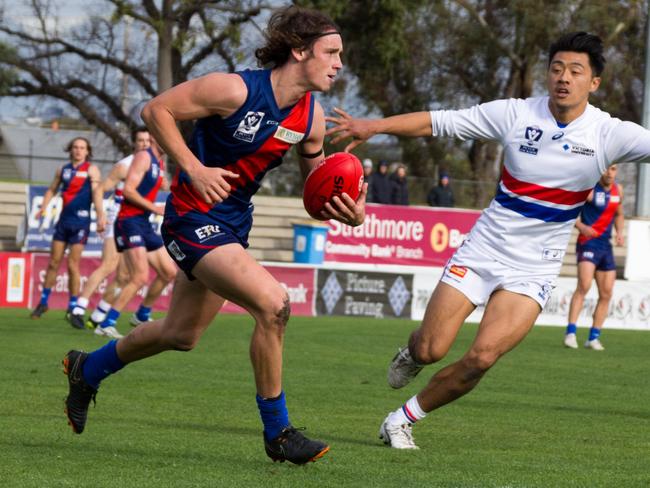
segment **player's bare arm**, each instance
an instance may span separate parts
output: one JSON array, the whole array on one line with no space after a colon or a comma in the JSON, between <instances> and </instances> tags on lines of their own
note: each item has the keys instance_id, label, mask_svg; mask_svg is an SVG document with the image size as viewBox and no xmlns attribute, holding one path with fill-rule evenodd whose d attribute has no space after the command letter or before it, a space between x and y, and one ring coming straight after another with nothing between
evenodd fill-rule
<instances>
[{"instance_id":1,"label":"player's bare arm","mask_svg":"<svg viewBox=\"0 0 650 488\"><path fill-rule=\"evenodd\" d=\"M237 174L221 168L211 168L202 165L186 144L176 125L177 121L200 119L217 114L225 117L235 112L246 100L247 90L243 80L238 75L232 74L215 73L183 83L164 92L148 103L143 109L142 117L151 132L164 150L189 176L194 187L207 203L216 204L228 197L231 187L226 178L239 178Z\"/></svg>"},{"instance_id":2,"label":"player's bare arm","mask_svg":"<svg viewBox=\"0 0 650 488\"><path fill-rule=\"evenodd\" d=\"M96 165L91 165L88 171L88 175L90 179L93 204L95 208L97 218L96 220L97 232L103 232L105 228L106 222L103 206L103 186L101 182L101 173Z\"/></svg>"},{"instance_id":3,"label":"player's bare arm","mask_svg":"<svg viewBox=\"0 0 650 488\"><path fill-rule=\"evenodd\" d=\"M122 164L115 164L107 176L102 183L102 192L106 193L114 190L118 183L125 180L127 175L128 167Z\"/></svg>"},{"instance_id":4,"label":"player's bare arm","mask_svg":"<svg viewBox=\"0 0 650 488\"><path fill-rule=\"evenodd\" d=\"M137 190L145 174L149 169L151 163L149 153L145 151L140 151L135 155L132 163L128 171L123 192L124 197L131 203L146 210L159 215L164 215L164 208L158 206L143 197Z\"/></svg>"},{"instance_id":5,"label":"player's bare arm","mask_svg":"<svg viewBox=\"0 0 650 488\"><path fill-rule=\"evenodd\" d=\"M618 184L617 185L619 193L620 202L616 210L616 214L614 222L614 226L616 231L615 241L617 246L623 246L625 242L624 237L624 221L623 198L623 189L622 185Z\"/></svg>"},{"instance_id":6,"label":"player's bare arm","mask_svg":"<svg viewBox=\"0 0 650 488\"><path fill-rule=\"evenodd\" d=\"M312 169L316 167L325 158L322 153L314 158L305 157L317 153L322 149L323 145L326 127L323 109L319 103L315 103L314 112L311 131L306 140L302 142L299 148L301 172L304 180ZM332 200L335 205L331 205L329 202L325 204L326 211L322 212L324 218L337 220L345 224L355 226L360 225L365 220L365 205L367 190L367 184L364 184L357 200L353 200L347 193L343 193L341 197L335 196Z\"/></svg>"},{"instance_id":7,"label":"player's bare arm","mask_svg":"<svg viewBox=\"0 0 650 488\"><path fill-rule=\"evenodd\" d=\"M55 175L48 188L43 198L40 211L38 217L39 219L43 217L50 201L55 196L58 191L59 187L61 183L61 168L58 168L55 173Z\"/></svg>"},{"instance_id":8,"label":"player's bare arm","mask_svg":"<svg viewBox=\"0 0 650 488\"><path fill-rule=\"evenodd\" d=\"M344 149L347 153L370 138L378 134L387 134L399 136L414 137L430 136L432 132L431 119L429 112L417 112L398 115L380 119L359 119L351 117L348 113L339 108L333 108L338 117L326 117L325 121L336 124L326 132L326 136L334 136L331 142L335 144L347 138L354 138Z\"/></svg>"}]
</instances>

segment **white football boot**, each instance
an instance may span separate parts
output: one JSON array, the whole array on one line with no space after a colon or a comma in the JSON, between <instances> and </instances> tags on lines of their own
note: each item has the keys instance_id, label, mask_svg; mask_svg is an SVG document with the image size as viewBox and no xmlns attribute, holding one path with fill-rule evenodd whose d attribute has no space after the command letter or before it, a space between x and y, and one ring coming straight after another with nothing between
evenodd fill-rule
<instances>
[{"instance_id":1,"label":"white football boot","mask_svg":"<svg viewBox=\"0 0 650 488\"><path fill-rule=\"evenodd\" d=\"M93 331L95 335L108 337L114 339L120 339L124 337L114 326L103 327L99 326Z\"/></svg>"},{"instance_id":2,"label":"white football boot","mask_svg":"<svg viewBox=\"0 0 650 488\"><path fill-rule=\"evenodd\" d=\"M379 438L383 440L384 444L388 445L393 448L400 449L419 449L419 447L415 444L412 433L412 425L407 423L399 425L390 424L389 421L391 414L390 412L381 425L379 432Z\"/></svg>"},{"instance_id":3,"label":"white football boot","mask_svg":"<svg viewBox=\"0 0 650 488\"><path fill-rule=\"evenodd\" d=\"M604 351L605 349L604 347L598 338L590 341L589 340L585 342L584 346L585 348L590 349L597 351Z\"/></svg>"},{"instance_id":4,"label":"white football boot","mask_svg":"<svg viewBox=\"0 0 650 488\"><path fill-rule=\"evenodd\" d=\"M578 347L577 338L576 334L572 333L568 333L570 334L565 334L564 341L564 346L568 348L575 349L579 348Z\"/></svg>"},{"instance_id":5,"label":"white football boot","mask_svg":"<svg viewBox=\"0 0 650 488\"><path fill-rule=\"evenodd\" d=\"M399 349L397 354L393 358L389 367L387 377L388 384L394 389L398 389L405 386L425 367L416 363L411 356L407 345L406 347Z\"/></svg>"}]
</instances>

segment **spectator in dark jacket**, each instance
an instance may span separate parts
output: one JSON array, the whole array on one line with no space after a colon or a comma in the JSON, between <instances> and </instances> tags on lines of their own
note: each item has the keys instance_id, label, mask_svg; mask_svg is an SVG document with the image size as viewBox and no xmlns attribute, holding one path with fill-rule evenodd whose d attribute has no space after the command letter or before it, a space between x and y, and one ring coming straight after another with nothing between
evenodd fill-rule
<instances>
[{"instance_id":1,"label":"spectator in dark jacket","mask_svg":"<svg viewBox=\"0 0 650 488\"><path fill-rule=\"evenodd\" d=\"M370 188L367 201L373 203L380 203L387 204L391 203L390 196L391 198L391 182L388 173L388 163L384 160L379 161L378 171L373 173L370 177Z\"/></svg>"},{"instance_id":2,"label":"spectator in dark jacket","mask_svg":"<svg viewBox=\"0 0 650 488\"><path fill-rule=\"evenodd\" d=\"M391 177L391 204L398 205L409 205L408 188L406 176L406 168L404 165L400 164L396 169L394 173Z\"/></svg>"},{"instance_id":3,"label":"spectator in dark jacket","mask_svg":"<svg viewBox=\"0 0 650 488\"><path fill-rule=\"evenodd\" d=\"M455 204L452 190L449 184L449 177L447 173L440 173L439 182L437 186L432 187L428 194L427 199L429 206L440 207L454 207Z\"/></svg>"}]
</instances>

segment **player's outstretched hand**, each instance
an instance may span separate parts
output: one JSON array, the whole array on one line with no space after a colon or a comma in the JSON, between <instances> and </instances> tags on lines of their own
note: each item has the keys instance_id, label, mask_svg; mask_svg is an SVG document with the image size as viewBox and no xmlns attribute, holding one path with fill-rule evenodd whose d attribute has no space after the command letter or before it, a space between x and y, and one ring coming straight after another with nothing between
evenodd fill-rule
<instances>
[{"instance_id":1,"label":"player's outstretched hand","mask_svg":"<svg viewBox=\"0 0 650 488\"><path fill-rule=\"evenodd\" d=\"M239 178L239 175L223 168L212 168L201 165L197 165L192 171L188 173L194 187L206 203L215 205L222 202L230 195L231 187L226 178Z\"/></svg>"},{"instance_id":2,"label":"player's outstretched hand","mask_svg":"<svg viewBox=\"0 0 650 488\"><path fill-rule=\"evenodd\" d=\"M360 225L364 222L365 216L365 206L367 193L368 183L364 183L356 203L347 193L342 193L340 197L334 196L332 199L333 204L327 201L324 206L326 208L320 214L327 219L334 219L347 225L354 226Z\"/></svg>"},{"instance_id":3,"label":"player's outstretched hand","mask_svg":"<svg viewBox=\"0 0 650 488\"><path fill-rule=\"evenodd\" d=\"M344 151L349 152L356 147L361 144L374 135L374 133L371 129L372 121L367 119L357 119L352 117L346 112L339 108L334 108L334 112L339 116L335 117L326 116L325 120L336 125L326 130L326 136L334 136L330 143L335 144L351 136L353 140L345 147Z\"/></svg>"}]
</instances>

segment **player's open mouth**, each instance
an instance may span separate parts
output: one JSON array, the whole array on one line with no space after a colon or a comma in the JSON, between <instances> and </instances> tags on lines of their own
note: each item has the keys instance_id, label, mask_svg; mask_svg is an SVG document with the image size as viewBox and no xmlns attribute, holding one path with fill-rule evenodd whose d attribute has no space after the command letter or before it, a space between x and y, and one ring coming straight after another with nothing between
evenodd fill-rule
<instances>
[{"instance_id":1,"label":"player's open mouth","mask_svg":"<svg viewBox=\"0 0 650 488\"><path fill-rule=\"evenodd\" d=\"M555 93L558 97L563 98L569 95L569 91L567 89L563 88L557 88L555 91Z\"/></svg>"}]
</instances>

